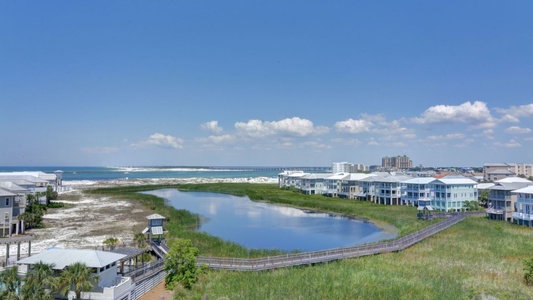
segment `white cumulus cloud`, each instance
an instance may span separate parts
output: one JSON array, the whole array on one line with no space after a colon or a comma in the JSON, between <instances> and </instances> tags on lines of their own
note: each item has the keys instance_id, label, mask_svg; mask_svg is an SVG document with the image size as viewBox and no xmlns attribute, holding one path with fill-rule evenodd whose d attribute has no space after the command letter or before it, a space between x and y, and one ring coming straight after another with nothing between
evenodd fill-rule
<instances>
[{"instance_id":1,"label":"white cumulus cloud","mask_svg":"<svg viewBox=\"0 0 533 300\"><path fill-rule=\"evenodd\" d=\"M456 123L465 123L477 128L489 128L495 126L495 121L490 112L485 102L475 101L474 103L468 102L456 106L450 105L437 105L429 108L419 117L413 119L414 122L420 124Z\"/></svg>"},{"instance_id":2,"label":"white cumulus cloud","mask_svg":"<svg viewBox=\"0 0 533 300\"><path fill-rule=\"evenodd\" d=\"M353 134L365 132L369 132L373 124L371 121L368 121L363 119L355 120L350 118L350 119L342 121L336 122L334 126L337 131L340 132Z\"/></svg>"},{"instance_id":3,"label":"white cumulus cloud","mask_svg":"<svg viewBox=\"0 0 533 300\"><path fill-rule=\"evenodd\" d=\"M313 123L309 120L296 117L289 118L278 121L272 121L250 120L247 122L239 122L235 123L236 134L248 137L257 138L275 135L285 135L302 137L314 134L322 134L329 130L325 127L315 127Z\"/></svg>"},{"instance_id":4,"label":"white cumulus cloud","mask_svg":"<svg viewBox=\"0 0 533 300\"><path fill-rule=\"evenodd\" d=\"M170 148L179 149L183 148L183 143L184 143L183 139L174 137L169 135L165 135L160 133L153 133L148 139L141 143L141 144L148 145L153 145L164 148Z\"/></svg>"},{"instance_id":5,"label":"white cumulus cloud","mask_svg":"<svg viewBox=\"0 0 533 300\"><path fill-rule=\"evenodd\" d=\"M219 133L223 131L222 126L221 128L218 124L218 121L210 121L202 124L201 123L201 128L207 131L214 133Z\"/></svg>"},{"instance_id":6,"label":"white cumulus cloud","mask_svg":"<svg viewBox=\"0 0 533 300\"><path fill-rule=\"evenodd\" d=\"M512 106L506 109L497 109L498 112L505 115L504 118L513 120L517 120L519 116L520 117L529 117L533 116L533 103L529 104L516 106Z\"/></svg>"}]
</instances>

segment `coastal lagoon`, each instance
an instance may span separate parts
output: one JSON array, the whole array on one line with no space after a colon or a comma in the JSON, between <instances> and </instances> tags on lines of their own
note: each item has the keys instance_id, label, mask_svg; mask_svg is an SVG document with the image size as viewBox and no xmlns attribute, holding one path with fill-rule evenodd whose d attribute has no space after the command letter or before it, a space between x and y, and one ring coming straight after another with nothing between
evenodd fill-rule
<instances>
[{"instance_id":1,"label":"coastal lagoon","mask_svg":"<svg viewBox=\"0 0 533 300\"><path fill-rule=\"evenodd\" d=\"M177 209L183 209L201 215L202 221L198 230L202 231L229 241L235 242L248 248L312 251L351 246L388 239L396 238L395 234L385 231L368 221L321 212L305 211L300 209L261 202L252 201L247 197L240 197L222 194L202 192L182 192L175 189L162 189L144 193L154 195L166 199L168 204Z\"/></svg>"}]
</instances>

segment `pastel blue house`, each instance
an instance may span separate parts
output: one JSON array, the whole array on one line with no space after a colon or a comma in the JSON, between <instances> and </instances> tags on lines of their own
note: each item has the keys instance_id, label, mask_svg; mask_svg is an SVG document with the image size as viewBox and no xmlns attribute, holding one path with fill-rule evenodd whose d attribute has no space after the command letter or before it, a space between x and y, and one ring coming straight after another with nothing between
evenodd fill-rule
<instances>
[{"instance_id":1,"label":"pastel blue house","mask_svg":"<svg viewBox=\"0 0 533 300\"><path fill-rule=\"evenodd\" d=\"M433 199L431 204L435 209L443 211L460 211L468 201L477 201L478 197L478 194L476 186L477 182L463 176L447 176L442 178L433 180L430 184L433 195Z\"/></svg>"},{"instance_id":2,"label":"pastel blue house","mask_svg":"<svg viewBox=\"0 0 533 300\"><path fill-rule=\"evenodd\" d=\"M513 222L519 225L523 225L532 226L533 224L533 186L529 186L524 188L518 189L511 193L518 195L515 204L515 211L513 214Z\"/></svg>"},{"instance_id":3,"label":"pastel blue house","mask_svg":"<svg viewBox=\"0 0 533 300\"><path fill-rule=\"evenodd\" d=\"M435 181L435 178L429 177L423 177L419 178L415 178L407 180L403 182L404 186L404 191L402 195L402 202L406 204L412 206L427 206L431 205L432 199L432 193L431 186L432 188L431 182Z\"/></svg>"}]
</instances>

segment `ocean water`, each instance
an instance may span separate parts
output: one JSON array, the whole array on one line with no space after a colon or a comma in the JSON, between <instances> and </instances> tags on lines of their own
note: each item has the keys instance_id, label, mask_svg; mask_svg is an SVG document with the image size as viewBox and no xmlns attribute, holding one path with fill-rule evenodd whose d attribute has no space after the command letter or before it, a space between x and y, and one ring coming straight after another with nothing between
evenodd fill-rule
<instances>
[{"instance_id":1,"label":"ocean water","mask_svg":"<svg viewBox=\"0 0 533 300\"><path fill-rule=\"evenodd\" d=\"M277 178L277 175L283 171L283 167L182 167L178 166L160 167L75 167L71 166L21 167L4 167L0 166L0 172L41 171L47 173L52 173L57 170L63 171L63 180L104 180L146 178L251 178L260 177Z\"/></svg>"}]
</instances>

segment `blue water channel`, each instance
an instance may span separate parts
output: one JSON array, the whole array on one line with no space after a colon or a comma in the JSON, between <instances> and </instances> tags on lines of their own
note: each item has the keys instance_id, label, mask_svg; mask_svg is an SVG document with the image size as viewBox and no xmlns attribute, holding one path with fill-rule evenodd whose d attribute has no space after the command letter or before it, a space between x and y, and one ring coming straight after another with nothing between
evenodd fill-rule
<instances>
[{"instance_id":1,"label":"blue water channel","mask_svg":"<svg viewBox=\"0 0 533 300\"><path fill-rule=\"evenodd\" d=\"M395 234L383 230L370 222L327 213L315 212L261 202L252 201L247 197L240 197L222 194L201 192L181 192L175 189L162 189L145 193L158 196L167 200L168 204L177 209L184 209L200 215L203 220L199 230L232 242L251 248L311 251L356 245L394 238Z\"/></svg>"}]
</instances>

